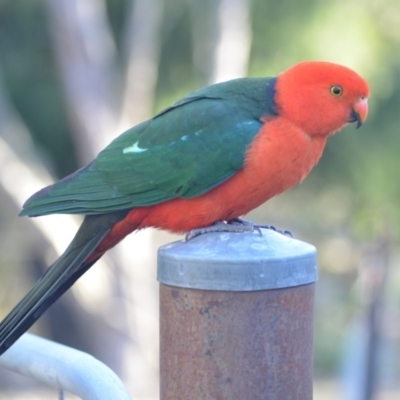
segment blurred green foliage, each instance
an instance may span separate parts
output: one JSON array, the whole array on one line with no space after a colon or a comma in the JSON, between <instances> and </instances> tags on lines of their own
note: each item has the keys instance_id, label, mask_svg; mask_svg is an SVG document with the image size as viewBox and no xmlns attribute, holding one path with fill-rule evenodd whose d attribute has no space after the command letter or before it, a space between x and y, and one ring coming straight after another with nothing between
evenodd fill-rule
<instances>
[{"instance_id":1,"label":"blurred green foliage","mask_svg":"<svg viewBox=\"0 0 400 400\"><path fill-rule=\"evenodd\" d=\"M76 167L73 146L66 118L62 92L58 79L57 69L53 57L51 39L48 32L45 10L41 2L19 1L0 1L0 63L3 70L5 84L14 106L20 113L32 133L37 144L45 149L54 161L54 167L60 175L64 175Z\"/></svg>"}]
</instances>

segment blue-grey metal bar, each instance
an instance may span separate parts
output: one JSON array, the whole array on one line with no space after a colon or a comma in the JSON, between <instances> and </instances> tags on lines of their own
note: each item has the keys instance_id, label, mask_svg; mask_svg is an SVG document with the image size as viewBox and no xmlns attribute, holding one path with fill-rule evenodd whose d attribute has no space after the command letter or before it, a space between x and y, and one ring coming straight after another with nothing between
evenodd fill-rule
<instances>
[{"instance_id":1,"label":"blue-grey metal bar","mask_svg":"<svg viewBox=\"0 0 400 400\"><path fill-rule=\"evenodd\" d=\"M86 400L127 400L132 399L120 380L112 370L96 359L88 354L66 346L26 333L8 350L0 358L0 366L42 382L49 386L59 390L66 390Z\"/></svg>"}]
</instances>

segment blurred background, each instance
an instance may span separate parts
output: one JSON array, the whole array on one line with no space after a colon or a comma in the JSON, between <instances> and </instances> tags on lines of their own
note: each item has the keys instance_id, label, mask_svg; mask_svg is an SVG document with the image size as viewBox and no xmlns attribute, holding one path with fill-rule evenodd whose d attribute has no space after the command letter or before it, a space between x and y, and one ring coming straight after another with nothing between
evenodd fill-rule
<instances>
[{"instance_id":1,"label":"blurred background","mask_svg":"<svg viewBox=\"0 0 400 400\"><path fill-rule=\"evenodd\" d=\"M317 246L320 272L315 307L315 399L383 400L400 398L400 270L399 266L400 180L400 3L396 0L360 0L327 2L323 0L201 0L42 0L0 0L0 316L4 316L65 248L75 233L81 219L67 216L49 216L36 219L16 218L22 204L33 192L84 165L118 134L193 90L211 83L242 76L273 76L299 61L308 59L333 61L354 68L371 83L370 117L360 131L350 126L330 140L321 161L304 183L253 212L249 219L291 230L297 238ZM147 230L130 236L93 268L41 318L31 331L91 353L115 370L137 400L158 399L158 286L156 282L156 248L179 237ZM47 391L34 382L1 370L0 375L0 399L45 399Z\"/></svg>"}]
</instances>

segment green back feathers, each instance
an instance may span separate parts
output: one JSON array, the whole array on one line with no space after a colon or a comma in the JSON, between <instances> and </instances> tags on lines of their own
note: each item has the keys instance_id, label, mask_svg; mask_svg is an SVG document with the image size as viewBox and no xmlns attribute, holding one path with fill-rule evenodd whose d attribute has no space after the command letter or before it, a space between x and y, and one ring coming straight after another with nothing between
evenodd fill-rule
<instances>
[{"instance_id":1,"label":"green back feathers","mask_svg":"<svg viewBox=\"0 0 400 400\"><path fill-rule=\"evenodd\" d=\"M265 115L276 116L274 97L275 78L244 78L214 85L195 91L158 114L153 118L130 129L118 137L98 155L96 159L87 166L35 194L25 203L21 215L33 216L56 213L98 214L155 204L179 197L186 198L199 196L225 181L243 167L246 150L262 125L260 118Z\"/></svg>"}]
</instances>

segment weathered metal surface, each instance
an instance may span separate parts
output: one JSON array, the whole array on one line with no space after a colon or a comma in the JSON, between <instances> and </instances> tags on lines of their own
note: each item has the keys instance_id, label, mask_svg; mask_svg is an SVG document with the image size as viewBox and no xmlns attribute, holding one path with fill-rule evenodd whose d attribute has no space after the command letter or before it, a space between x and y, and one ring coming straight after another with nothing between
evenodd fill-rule
<instances>
[{"instance_id":1,"label":"weathered metal surface","mask_svg":"<svg viewBox=\"0 0 400 400\"><path fill-rule=\"evenodd\" d=\"M312 368L313 305L314 283L289 289L280 289L251 292L228 292L185 289L161 285L160 297L161 307L161 400L193 399L222 400L266 399L271 400L312 400Z\"/></svg>"},{"instance_id":2,"label":"weathered metal surface","mask_svg":"<svg viewBox=\"0 0 400 400\"><path fill-rule=\"evenodd\" d=\"M240 242L240 237L252 235L229 234L228 238L215 235L210 245L208 234L197 239L208 242L207 246L180 243L167 247L168 253L177 248L177 254L167 254L165 265L165 251L161 251L159 261L161 332L160 345L161 400L312 400L313 357L312 353L314 283L316 279L315 250L312 246L269 232L259 240L257 234ZM263 265L263 271L269 271L269 281L281 289L252 290L246 285L241 285L239 277L246 279L255 287L259 287L254 271L249 274L246 270L253 265ZM211 264L214 279L221 281L216 284L208 277L200 279L204 290L192 289L190 280L199 276L191 270L198 267L207 274L206 264ZM236 270L233 280L228 271L231 264ZM175 275L177 284L171 286L171 278ZM163 276L168 278L168 285L162 282ZM160 272L162 268L168 268L167 274ZM290 287L282 288L282 282L286 282ZM240 246L241 251L229 251ZM314 265L314 274L309 265ZM237 289L245 286L243 292ZM274 269L278 278L274 279ZM262 273L258 278L264 280ZM226 286L233 286L233 291ZM294 271L294 277L289 275Z\"/></svg>"}]
</instances>

